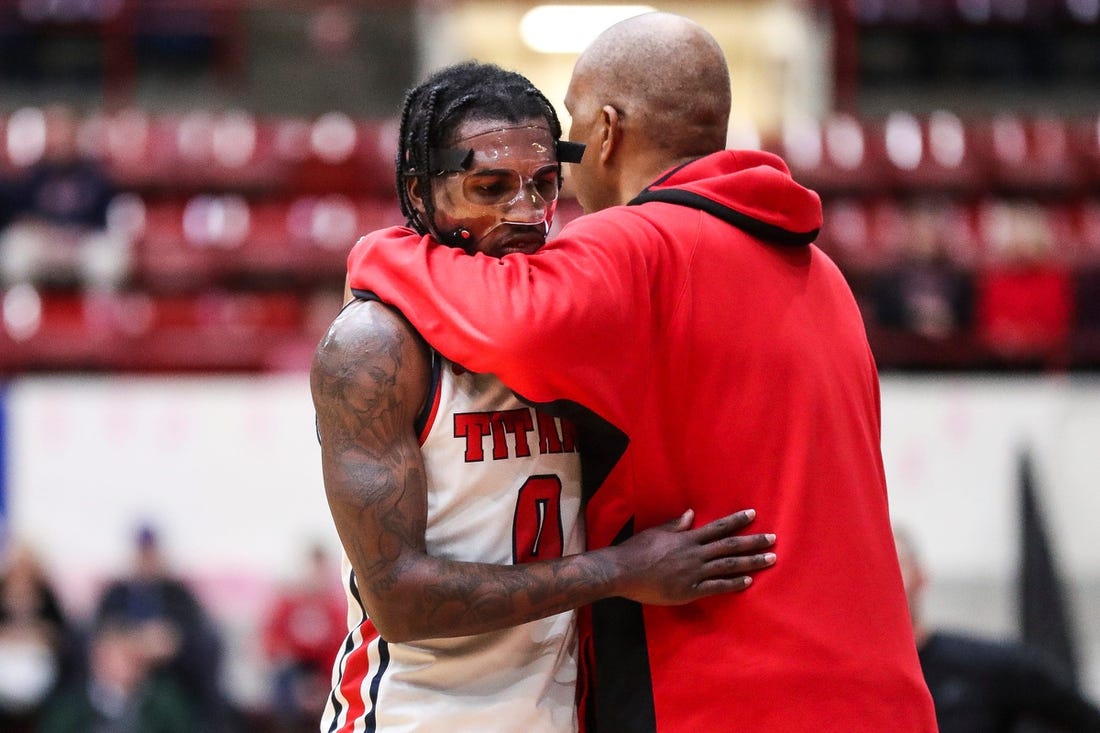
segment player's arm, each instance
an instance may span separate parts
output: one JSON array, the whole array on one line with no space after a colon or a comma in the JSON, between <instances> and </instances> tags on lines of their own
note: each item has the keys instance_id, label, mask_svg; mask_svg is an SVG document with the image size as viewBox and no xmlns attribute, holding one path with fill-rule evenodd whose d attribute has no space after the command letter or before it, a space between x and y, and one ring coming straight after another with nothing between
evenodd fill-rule
<instances>
[{"instance_id":1,"label":"player's arm","mask_svg":"<svg viewBox=\"0 0 1100 733\"><path fill-rule=\"evenodd\" d=\"M413 426L427 389L429 364L425 346L400 316L379 303L355 302L341 313L319 346L310 376L318 421L326 495L336 528L354 569L360 597L380 633L390 641L475 634L517 625L617 594L648 603L684 603L706 595L741 590L750 583L747 573L770 566L775 556L764 552L775 539L769 535L736 536L752 519L745 511L690 530L691 516L682 517L676 523L645 531L620 546L551 561L511 566L450 561L426 554L427 489L420 449Z\"/></svg>"}]
</instances>

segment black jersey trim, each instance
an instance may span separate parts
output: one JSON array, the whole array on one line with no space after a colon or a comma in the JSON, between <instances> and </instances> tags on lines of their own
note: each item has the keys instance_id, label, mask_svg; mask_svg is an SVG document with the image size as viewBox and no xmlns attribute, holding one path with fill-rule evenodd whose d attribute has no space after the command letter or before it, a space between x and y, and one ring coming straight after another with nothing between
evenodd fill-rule
<instances>
[{"instance_id":1,"label":"black jersey trim","mask_svg":"<svg viewBox=\"0 0 1100 733\"><path fill-rule=\"evenodd\" d=\"M388 643L384 638L379 637L378 649L379 655L379 669L372 679L369 690L369 698L371 706L364 719L365 727L365 733L377 733L377 719L378 695L381 681L387 671L390 658Z\"/></svg>"},{"instance_id":2,"label":"black jersey trim","mask_svg":"<svg viewBox=\"0 0 1100 733\"><path fill-rule=\"evenodd\" d=\"M336 733L340 727L339 720L344 708L337 693L341 689L348 656L354 651L355 647L354 635L355 631L351 630L347 635L342 649L338 666L340 670L339 678L330 693L330 701L333 707L334 714L327 733ZM361 613L361 617L358 629L368 618L365 608L362 603L357 586L354 569L349 571L347 580L348 585Z\"/></svg>"},{"instance_id":3,"label":"black jersey trim","mask_svg":"<svg viewBox=\"0 0 1100 733\"><path fill-rule=\"evenodd\" d=\"M656 717L652 683L642 605L619 596L598 601L592 605L593 652L595 659L594 706L595 730L599 733L656 733ZM634 523L632 518L620 531L613 544L620 544L634 534Z\"/></svg>"},{"instance_id":4,"label":"black jersey trim","mask_svg":"<svg viewBox=\"0 0 1100 733\"><path fill-rule=\"evenodd\" d=\"M419 411L414 421L414 433L423 440L426 436L426 431L430 428L429 421L433 419L437 406L438 393L441 387L442 357L432 348L430 352L431 360L431 370L429 382L424 402Z\"/></svg>"},{"instance_id":5,"label":"black jersey trim","mask_svg":"<svg viewBox=\"0 0 1100 733\"><path fill-rule=\"evenodd\" d=\"M548 402L536 402L516 394L521 401L547 414L569 420L576 429L582 476L582 497L585 502L597 491L611 471L624 454L629 443L626 433L588 408L568 400L559 400Z\"/></svg>"},{"instance_id":6,"label":"black jersey trim","mask_svg":"<svg viewBox=\"0 0 1100 733\"><path fill-rule=\"evenodd\" d=\"M716 217L753 236L770 243L787 246L806 246L815 241L821 229L815 229L805 232L794 232L758 219L707 198L701 195L680 189L666 189L658 190L646 189L628 203L628 205L639 205L651 202L664 202L688 207L703 211Z\"/></svg>"},{"instance_id":7,"label":"black jersey trim","mask_svg":"<svg viewBox=\"0 0 1100 733\"><path fill-rule=\"evenodd\" d=\"M350 292L356 299L380 302L385 302L372 291L364 289L351 288Z\"/></svg>"}]
</instances>

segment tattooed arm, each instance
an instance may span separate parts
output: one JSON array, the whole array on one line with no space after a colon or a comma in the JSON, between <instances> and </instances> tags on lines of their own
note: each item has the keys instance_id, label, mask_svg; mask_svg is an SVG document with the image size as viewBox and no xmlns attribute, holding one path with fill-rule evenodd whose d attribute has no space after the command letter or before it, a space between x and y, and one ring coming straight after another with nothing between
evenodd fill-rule
<instances>
[{"instance_id":1,"label":"tattooed arm","mask_svg":"<svg viewBox=\"0 0 1100 733\"><path fill-rule=\"evenodd\" d=\"M380 303L357 301L345 308L318 347L311 373L311 384L318 420L326 495L336 527L354 569L362 600L379 632L391 642L480 633L513 626L617 595L648 603L684 603L709 594L742 590L752 581L744 574L771 565L775 555L761 554L775 539L769 535L733 536L752 520L751 512L740 512L691 531L690 512L669 525L645 531L619 546L543 562L507 565L451 561L433 557L426 553L427 488L420 448L413 426L429 385L429 357L425 345L401 316Z\"/></svg>"}]
</instances>

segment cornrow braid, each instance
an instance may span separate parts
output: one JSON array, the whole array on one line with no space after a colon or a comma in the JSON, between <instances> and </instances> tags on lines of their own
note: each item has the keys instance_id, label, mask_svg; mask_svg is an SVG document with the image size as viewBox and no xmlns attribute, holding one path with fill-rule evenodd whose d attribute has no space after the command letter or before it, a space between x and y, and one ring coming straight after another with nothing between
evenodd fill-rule
<instances>
[{"instance_id":1,"label":"cornrow braid","mask_svg":"<svg viewBox=\"0 0 1100 733\"><path fill-rule=\"evenodd\" d=\"M431 134L433 123L437 116L435 110L437 98L446 87L430 89L427 94L427 99L425 104L426 114L425 123L416 139L419 144L414 147L417 160L416 169L424 187L422 190L426 193L424 200L426 222L419 222L419 214L414 210L412 211L413 221L421 225L417 228L421 234L425 234L435 216L434 198L431 194L430 150L432 145Z\"/></svg>"},{"instance_id":2,"label":"cornrow braid","mask_svg":"<svg viewBox=\"0 0 1100 733\"><path fill-rule=\"evenodd\" d=\"M444 145L451 139L459 125L470 120L497 119L518 123L533 118L545 119L555 141L561 138L561 125L553 105L525 76L494 65L470 61L446 67L428 77L424 82L408 91L403 102L395 170L400 206L409 226L422 234L429 233L435 213L431 185L434 172L428 169L431 148ZM424 218L415 210L405 184L410 177L418 178L425 205Z\"/></svg>"},{"instance_id":3,"label":"cornrow braid","mask_svg":"<svg viewBox=\"0 0 1100 733\"><path fill-rule=\"evenodd\" d=\"M405 183L405 172L408 168L417 166L406 160L410 148L407 137L410 126L409 121L415 95L411 92L404 97L400 119L399 143L395 158L396 189L402 212L408 216L408 212L412 209ZM411 217L407 222L410 227L414 226Z\"/></svg>"}]
</instances>

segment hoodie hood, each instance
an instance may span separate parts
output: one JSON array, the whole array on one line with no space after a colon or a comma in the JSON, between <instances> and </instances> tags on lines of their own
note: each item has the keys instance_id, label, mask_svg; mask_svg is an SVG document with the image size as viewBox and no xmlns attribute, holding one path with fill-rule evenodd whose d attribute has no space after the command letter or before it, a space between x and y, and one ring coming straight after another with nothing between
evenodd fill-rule
<instances>
[{"instance_id":1,"label":"hoodie hood","mask_svg":"<svg viewBox=\"0 0 1100 733\"><path fill-rule=\"evenodd\" d=\"M796 183L782 159L770 153L752 150L725 150L689 162L667 172L627 204L638 205L656 201L686 206L707 212L760 239L773 244L804 247L816 239L822 224L822 210L819 196L815 192Z\"/></svg>"}]
</instances>

